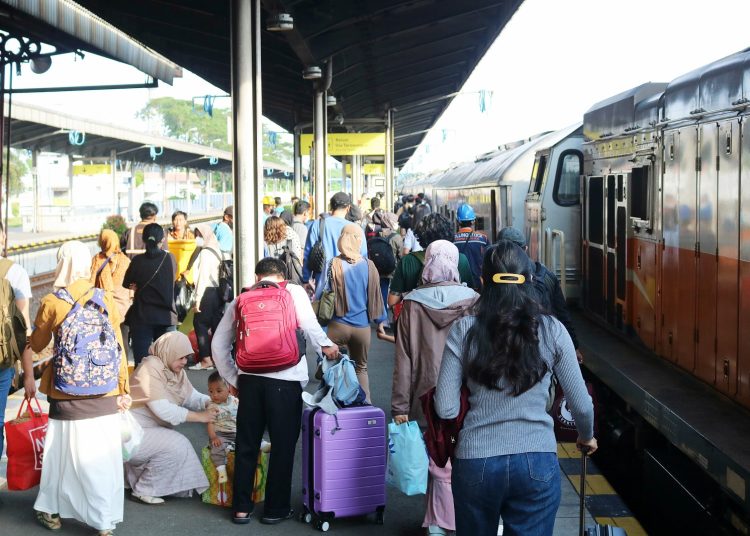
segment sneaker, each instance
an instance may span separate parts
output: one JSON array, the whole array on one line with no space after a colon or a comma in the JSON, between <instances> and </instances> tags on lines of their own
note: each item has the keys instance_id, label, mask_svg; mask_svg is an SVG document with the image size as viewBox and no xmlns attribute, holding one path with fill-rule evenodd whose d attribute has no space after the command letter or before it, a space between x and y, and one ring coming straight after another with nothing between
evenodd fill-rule
<instances>
[{"instance_id":1,"label":"sneaker","mask_svg":"<svg viewBox=\"0 0 750 536\"><path fill-rule=\"evenodd\" d=\"M164 499L159 497L147 496L143 495L143 496L131 493L131 497L134 499L149 505L160 505L164 503Z\"/></svg>"},{"instance_id":2,"label":"sneaker","mask_svg":"<svg viewBox=\"0 0 750 536\"><path fill-rule=\"evenodd\" d=\"M260 520L261 523L271 525L277 524L294 517L294 510L290 509L286 515L282 516L270 516L264 515Z\"/></svg>"},{"instance_id":3,"label":"sneaker","mask_svg":"<svg viewBox=\"0 0 750 536\"><path fill-rule=\"evenodd\" d=\"M197 371L203 371L203 370L207 371L214 370L215 367L211 365L207 367L203 367L201 363L198 363L187 368L190 370Z\"/></svg>"},{"instance_id":4,"label":"sneaker","mask_svg":"<svg viewBox=\"0 0 750 536\"><path fill-rule=\"evenodd\" d=\"M271 443L268 442L264 440L262 440L261 444L260 449L262 452L267 453L271 452Z\"/></svg>"},{"instance_id":5,"label":"sneaker","mask_svg":"<svg viewBox=\"0 0 750 536\"><path fill-rule=\"evenodd\" d=\"M219 466L215 469L217 470L218 479L217 479L219 484L223 484L227 482L228 480L228 476L227 471L225 466Z\"/></svg>"},{"instance_id":6,"label":"sneaker","mask_svg":"<svg viewBox=\"0 0 750 536\"><path fill-rule=\"evenodd\" d=\"M236 524L249 524L253 515L252 511L242 516L238 515L240 512L233 512L232 522Z\"/></svg>"}]
</instances>

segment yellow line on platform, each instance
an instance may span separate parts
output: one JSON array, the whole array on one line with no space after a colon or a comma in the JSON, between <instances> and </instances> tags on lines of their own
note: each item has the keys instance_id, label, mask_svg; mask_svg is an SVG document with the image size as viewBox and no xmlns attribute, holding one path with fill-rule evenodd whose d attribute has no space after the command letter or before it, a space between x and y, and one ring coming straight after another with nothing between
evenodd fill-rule
<instances>
[{"instance_id":1,"label":"yellow line on platform","mask_svg":"<svg viewBox=\"0 0 750 536\"><path fill-rule=\"evenodd\" d=\"M598 517L594 519L598 524L607 525L613 525L625 529L628 536L647 536L647 533L634 517L629 516L627 517Z\"/></svg>"},{"instance_id":2,"label":"yellow line on platform","mask_svg":"<svg viewBox=\"0 0 750 536\"><path fill-rule=\"evenodd\" d=\"M608 482L602 475L587 475L586 480L586 495L616 495L616 492ZM566 475L578 493L580 493L580 475Z\"/></svg>"}]
</instances>

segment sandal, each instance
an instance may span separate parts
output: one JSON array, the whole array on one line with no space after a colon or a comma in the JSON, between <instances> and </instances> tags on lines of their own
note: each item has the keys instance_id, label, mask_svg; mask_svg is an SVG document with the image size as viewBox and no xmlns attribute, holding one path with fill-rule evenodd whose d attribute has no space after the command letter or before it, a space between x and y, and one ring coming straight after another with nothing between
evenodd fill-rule
<instances>
[{"instance_id":1,"label":"sandal","mask_svg":"<svg viewBox=\"0 0 750 536\"><path fill-rule=\"evenodd\" d=\"M238 512L234 512L232 520L234 524L246 524L250 523L251 518L254 512L244 513L245 514Z\"/></svg>"},{"instance_id":2,"label":"sandal","mask_svg":"<svg viewBox=\"0 0 750 536\"><path fill-rule=\"evenodd\" d=\"M45 512L35 511L37 521L44 527L50 530L60 530L62 527L62 525L59 514L49 514Z\"/></svg>"}]
</instances>

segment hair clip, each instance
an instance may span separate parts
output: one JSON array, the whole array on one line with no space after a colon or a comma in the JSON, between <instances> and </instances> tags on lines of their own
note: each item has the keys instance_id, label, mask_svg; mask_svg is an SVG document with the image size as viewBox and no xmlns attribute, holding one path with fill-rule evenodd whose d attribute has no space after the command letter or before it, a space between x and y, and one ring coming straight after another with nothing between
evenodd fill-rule
<instances>
[{"instance_id":1,"label":"hair clip","mask_svg":"<svg viewBox=\"0 0 750 536\"><path fill-rule=\"evenodd\" d=\"M521 284L525 283L526 279L524 275L520 274L506 273L497 273L492 276L492 281L496 283L507 284Z\"/></svg>"}]
</instances>

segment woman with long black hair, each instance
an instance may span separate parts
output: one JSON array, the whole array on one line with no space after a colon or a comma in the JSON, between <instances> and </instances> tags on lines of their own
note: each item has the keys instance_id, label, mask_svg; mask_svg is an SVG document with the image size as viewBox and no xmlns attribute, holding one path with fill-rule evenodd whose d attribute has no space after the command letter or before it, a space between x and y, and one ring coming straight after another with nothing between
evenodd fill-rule
<instances>
[{"instance_id":1,"label":"woman with long black hair","mask_svg":"<svg viewBox=\"0 0 750 536\"><path fill-rule=\"evenodd\" d=\"M483 289L473 316L464 317L454 324L447 339L439 376L435 401L437 413L444 418L454 418L459 414L461 384L465 382L470 392L470 408L464 420L453 462L452 485L458 535L495 536L501 515L506 535L542 536L552 534L560 496L560 478L552 420L546 411L551 375L555 374L564 390L579 433L578 445L593 453L598 446L593 436L593 405L582 378L572 341L563 325L553 317L541 313L530 289L532 273L529 259L521 248L509 241L501 241L486 251L482 268Z\"/></svg>"},{"instance_id":2,"label":"woman with long black hair","mask_svg":"<svg viewBox=\"0 0 750 536\"><path fill-rule=\"evenodd\" d=\"M164 333L176 330L177 318L174 302L174 287L176 263L172 254L161 249L165 238L164 230L158 223L152 223L145 226L142 234L145 247L145 253L135 256L128 267L122 283L124 287L135 291L133 302L126 315L126 322L130 329L131 345L136 367L147 354L150 345Z\"/></svg>"}]
</instances>

